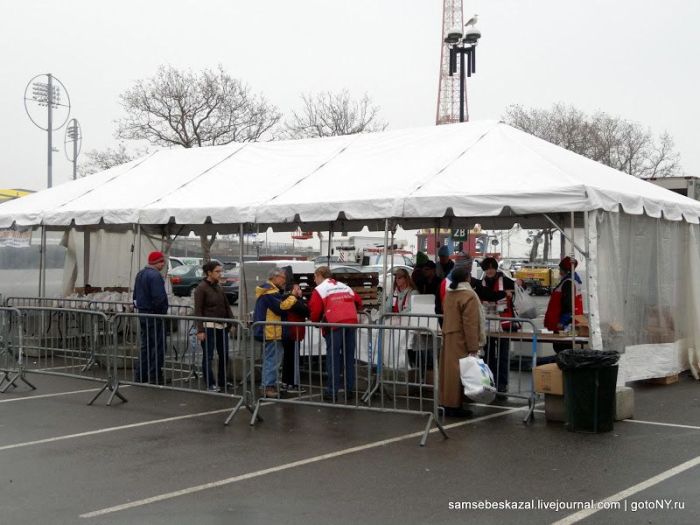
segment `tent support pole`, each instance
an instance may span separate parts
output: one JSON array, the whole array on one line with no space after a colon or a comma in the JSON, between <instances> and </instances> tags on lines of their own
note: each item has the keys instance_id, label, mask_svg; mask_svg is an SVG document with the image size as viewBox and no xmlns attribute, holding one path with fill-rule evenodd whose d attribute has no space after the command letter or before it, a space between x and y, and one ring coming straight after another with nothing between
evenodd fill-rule
<instances>
[{"instance_id":1,"label":"tent support pole","mask_svg":"<svg viewBox=\"0 0 700 525\"><path fill-rule=\"evenodd\" d=\"M571 243L574 248L586 257L587 256L587 252L579 246L575 244L573 237L573 222L572 225L572 229L571 236L567 236L564 228L559 226L554 220L552 220L548 214L542 214L553 226L556 229L561 233L563 237ZM572 212L572 222L573 218L574 212ZM573 253L573 247L571 252Z\"/></svg>"},{"instance_id":2,"label":"tent support pole","mask_svg":"<svg viewBox=\"0 0 700 525\"><path fill-rule=\"evenodd\" d=\"M238 316L240 321L244 323L244 314L248 311L247 306L247 291L245 288L244 254L244 225L240 223L239 234L239 259L240 263L239 280Z\"/></svg>"},{"instance_id":3,"label":"tent support pole","mask_svg":"<svg viewBox=\"0 0 700 525\"><path fill-rule=\"evenodd\" d=\"M39 289L38 291L39 297L44 297L45 291L45 273L46 259L45 255L46 251L46 228L43 224L41 227L40 244L39 272Z\"/></svg>"},{"instance_id":4,"label":"tent support pole","mask_svg":"<svg viewBox=\"0 0 700 525\"><path fill-rule=\"evenodd\" d=\"M330 267L330 259L332 250L331 248L333 233L333 224L329 222L328 236L327 257L327 266Z\"/></svg>"},{"instance_id":5,"label":"tent support pole","mask_svg":"<svg viewBox=\"0 0 700 525\"><path fill-rule=\"evenodd\" d=\"M572 263L571 274L572 285L571 302L571 326L572 348L575 348L576 336L575 304L576 288L576 281L575 276L576 274L574 265ZM575 260L575 251L576 247L575 242L575 212L572 211L570 215L571 225L571 244L570 257ZM586 256L585 252L583 256Z\"/></svg>"},{"instance_id":6,"label":"tent support pole","mask_svg":"<svg viewBox=\"0 0 700 525\"><path fill-rule=\"evenodd\" d=\"M583 212L584 218L584 238L586 253L584 254L586 266L586 294L584 298L584 311L587 317L589 329L589 347L593 329L590 299L592 287L592 276L591 274L592 268L590 242L590 233L589 212Z\"/></svg>"},{"instance_id":7,"label":"tent support pole","mask_svg":"<svg viewBox=\"0 0 700 525\"><path fill-rule=\"evenodd\" d=\"M438 256L437 256L439 240L439 227L440 221L438 218L435 223L434 232L434 238L433 242L434 246L434 255L433 259L437 264L438 260Z\"/></svg>"},{"instance_id":8,"label":"tent support pole","mask_svg":"<svg viewBox=\"0 0 700 525\"><path fill-rule=\"evenodd\" d=\"M142 252L142 234L141 225L137 223L137 268L139 269L141 268Z\"/></svg>"},{"instance_id":9,"label":"tent support pole","mask_svg":"<svg viewBox=\"0 0 700 525\"><path fill-rule=\"evenodd\" d=\"M389 227L389 220L388 217L385 221L384 237L383 266L383 281L382 288L381 307L382 317L386 312L386 298L388 297L387 282L388 257Z\"/></svg>"},{"instance_id":10,"label":"tent support pole","mask_svg":"<svg viewBox=\"0 0 700 525\"><path fill-rule=\"evenodd\" d=\"M90 231L86 228L83 233L84 237L83 244L83 271L84 281L83 279L84 294L87 294L88 290L89 279L90 262Z\"/></svg>"}]
</instances>

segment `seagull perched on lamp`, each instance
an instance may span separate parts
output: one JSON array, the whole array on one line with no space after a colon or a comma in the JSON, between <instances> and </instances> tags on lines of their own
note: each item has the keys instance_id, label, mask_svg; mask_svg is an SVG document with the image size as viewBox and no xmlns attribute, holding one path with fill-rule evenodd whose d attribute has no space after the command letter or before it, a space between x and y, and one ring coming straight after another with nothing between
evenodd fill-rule
<instances>
[{"instance_id":1,"label":"seagull perched on lamp","mask_svg":"<svg viewBox=\"0 0 700 525\"><path fill-rule=\"evenodd\" d=\"M478 15L476 14L474 14L472 18L471 18L466 22L465 27L471 26L475 26L477 24L478 20Z\"/></svg>"}]
</instances>

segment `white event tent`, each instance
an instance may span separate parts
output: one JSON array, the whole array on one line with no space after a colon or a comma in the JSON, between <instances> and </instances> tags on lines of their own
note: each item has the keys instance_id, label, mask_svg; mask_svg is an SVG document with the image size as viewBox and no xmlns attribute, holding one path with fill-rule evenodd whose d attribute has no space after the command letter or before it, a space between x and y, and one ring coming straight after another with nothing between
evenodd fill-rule
<instances>
[{"instance_id":1,"label":"white event tent","mask_svg":"<svg viewBox=\"0 0 700 525\"><path fill-rule=\"evenodd\" d=\"M477 222L488 228L510 228L515 222L527 227L571 227L569 241L586 261L587 300L594 348L627 349L628 380L674 373L686 366L685 350L700 340L700 284L690 279L700 266L700 203L620 172L498 122L488 121L319 139L235 144L205 148L164 150L120 166L0 205L0 227L94 232L154 231L164 237L193 230L202 233L244 233L272 227L276 230L357 230L363 226L383 230L397 224L405 228L431 227L464 228Z\"/></svg>"}]
</instances>

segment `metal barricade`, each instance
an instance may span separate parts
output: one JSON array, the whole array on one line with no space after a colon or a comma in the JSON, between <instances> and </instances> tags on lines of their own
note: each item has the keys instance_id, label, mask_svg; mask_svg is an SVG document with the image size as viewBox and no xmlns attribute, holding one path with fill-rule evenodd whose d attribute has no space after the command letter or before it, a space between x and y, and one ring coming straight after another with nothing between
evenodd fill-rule
<instances>
[{"instance_id":1,"label":"metal barricade","mask_svg":"<svg viewBox=\"0 0 700 525\"><path fill-rule=\"evenodd\" d=\"M238 320L200 317L135 313L117 313L110 319L113 329L113 345L117 379L115 387L118 391L119 384L146 386L164 389L234 397L238 402L224 423L228 424L249 395L246 391L247 368L244 327ZM200 341L197 334L199 322L205 331L204 339Z\"/></svg>"},{"instance_id":2,"label":"metal barricade","mask_svg":"<svg viewBox=\"0 0 700 525\"><path fill-rule=\"evenodd\" d=\"M9 307L33 307L56 308L87 309L92 301L86 298L61 298L39 297L30 297L10 296L5 299L5 305Z\"/></svg>"},{"instance_id":3,"label":"metal barricade","mask_svg":"<svg viewBox=\"0 0 700 525\"><path fill-rule=\"evenodd\" d=\"M90 300L88 307L90 310L99 311L109 315L126 312L131 314L134 310L133 302L123 301L93 300Z\"/></svg>"},{"instance_id":4,"label":"metal barricade","mask_svg":"<svg viewBox=\"0 0 700 525\"><path fill-rule=\"evenodd\" d=\"M36 307L27 306L17 308L21 313L21 336L22 372L42 373L87 379L109 383L112 370L112 360L108 321L104 314L83 309Z\"/></svg>"},{"instance_id":5,"label":"metal barricade","mask_svg":"<svg viewBox=\"0 0 700 525\"><path fill-rule=\"evenodd\" d=\"M88 306L89 309L103 312L107 314L128 313L135 313L135 308L133 302L127 301L92 300L91 300ZM170 305L168 308L168 314L178 316L189 316L194 314L194 307L190 305Z\"/></svg>"},{"instance_id":6,"label":"metal barricade","mask_svg":"<svg viewBox=\"0 0 700 525\"><path fill-rule=\"evenodd\" d=\"M501 399L522 399L528 402L528 411L523 422L528 423L533 420L537 395L534 391L534 369L537 365L538 336L540 332L532 320L517 318L503 318L495 316L486 316L486 343L482 348L480 354L493 373L495 386L498 392L497 397ZM407 326L426 327L435 330L441 339L441 314L385 313L378 321L386 323L397 322ZM407 359L414 370L418 382L430 381L432 376L430 368L431 359L427 359L409 345L406 347ZM394 377L387 378L387 372L380 374L383 384L391 384L396 374L392 363L382 363ZM511 352L514 343L529 346L529 352ZM441 341L436 346L442 347Z\"/></svg>"},{"instance_id":7,"label":"metal barricade","mask_svg":"<svg viewBox=\"0 0 700 525\"><path fill-rule=\"evenodd\" d=\"M431 427L434 422L442 434L447 437L438 415L437 389L429 389L408 380L394 382L391 389L374 389L383 368L377 364L397 353L398 343L406 339L407 332L423 335L418 344L432 344L432 349L423 349L433 358L433 367L437 369L437 334L431 329L369 323L356 324L263 321L252 323L250 341L250 390L257 399L250 425L256 423L263 402L290 403L428 416L428 420L420 444L425 445ZM262 357L260 374L256 373L256 355Z\"/></svg>"},{"instance_id":8,"label":"metal barricade","mask_svg":"<svg viewBox=\"0 0 700 525\"><path fill-rule=\"evenodd\" d=\"M17 382L21 381L34 390L36 387L26 378L24 370L24 358L22 350L22 339L23 335L22 316L21 312L17 308L9 307L0 307L0 393L6 393L10 387L17 388Z\"/></svg>"}]
</instances>

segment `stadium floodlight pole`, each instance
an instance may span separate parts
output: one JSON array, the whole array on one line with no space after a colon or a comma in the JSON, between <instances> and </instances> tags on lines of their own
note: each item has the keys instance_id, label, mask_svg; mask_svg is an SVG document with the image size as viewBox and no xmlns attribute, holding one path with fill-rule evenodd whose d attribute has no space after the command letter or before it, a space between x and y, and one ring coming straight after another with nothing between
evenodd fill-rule
<instances>
[{"instance_id":1,"label":"stadium floodlight pole","mask_svg":"<svg viewBox=\"0 0 700 525\"><path fill-rule=\"evenodd\" d=\"M450 31L444 41L449 47L450 54L449 59L449 76L452 76L457 70L457 55L459 55L460 95L460 111L459 118L460 122L465 122L466 77L471 77L472 74L476 72L476 47L478 42L481 37L481 31L472 25L462 32L461 28L456 28Z\"/></svg>"},{"instance_id":2,"label":"stadium floodlight pole","mask_svg":"<svg viewBox=\"0 0 700 525\"><path fill-rule=\"evenodd\" d=\"M78 119L72 118L66 128L66 131L64 141L64 150L67 158L73 165L73 180L77 180L77 162L80 152L82 144L82 132Z\"/></svg>"},{"instance_id":3,"label":"stadium floodlight pole","mask_svg":"<svg viewBox=\"0 0 700 525\"><path fill-rule=\"evenodd\" d=\"M48 124L47 128L48 138L47 156L48 176L48 181L47 188L52 188L52 169L53 165L52 160L53 149L52 138L53 112L53 104L54 100L52 76L49 72L47 75L48 79L47 90L47 100ZM57 98L60 96L60 92L56 92Z\"/></svg>"},{"instance_id":4,"label":"stadium floodlight pole","mask_svg":"<svg viewBox=\"0 0 700 525\"><path fill-rule=\"evenodd\" d=\"M52 172L53 164L52 160L53 148L53 141L52 132L63 127L67 121L70 114L70 99L67 91L64 85L55 77L51 73L37 75L32 78L27 85L25 89L24 102L26 112L32 122L41 129L47 131L47 187L52 188ZM45 126L32 115L28 102L47 108L47 118ZM65 118L59 117L60 125L54 126L55 117L54 110L65 108ZM64 92L67 100L65 104L61 102L61 92ZM39 78L46 76L46 82Z\"/></svg>"}]
</instances>

